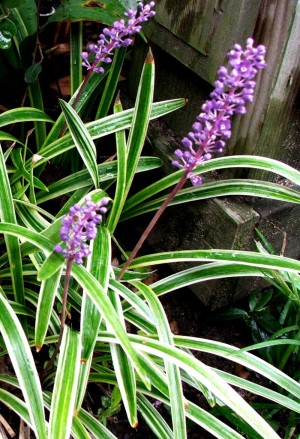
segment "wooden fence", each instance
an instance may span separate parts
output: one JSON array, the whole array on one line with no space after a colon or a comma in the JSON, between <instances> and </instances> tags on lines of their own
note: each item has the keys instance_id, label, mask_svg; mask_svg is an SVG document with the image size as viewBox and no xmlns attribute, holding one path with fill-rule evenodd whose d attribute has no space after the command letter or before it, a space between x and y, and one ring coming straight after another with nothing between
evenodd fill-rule
<instances>
[{"instance_id":1,"label":"wooden fence","mask_svg":"<svg viewBox=\"0 0 300 439\"><path fill-rule=\"evenodd\" d=\"M145 32L151 44L158 48L186 67L191 74L198 77L200 82L212 85L216 77L217 70L225 61L226 54L235 41L243 45L248 36L253 36L257 44L267 45L267 58L268 68L260 73L256 90L255 104L251 105L246 116L235 119L232 138L227 149L228 154L256 154L278 159L295 166L300 166L299 142L300 138L299 108L300 60L300 0L158 0L156 8L157 12L155 19L148 22ZM180 97L185 89L185 83L190 80L186 77L174 81L173 96ZM190 118L182 117L182 127L175 116L175 125L182 133L191 129L188 124L197 113L194 113ZM193 113L193 100L197 100L199 110L203 97L191 91L191 112ZM160 81L171 81L173 72L168 72L168 67L164 66L165 75L171 74L169 78L160 77ZM259 176L250 172L248 176Z\"/></svg>"}]
</instances>

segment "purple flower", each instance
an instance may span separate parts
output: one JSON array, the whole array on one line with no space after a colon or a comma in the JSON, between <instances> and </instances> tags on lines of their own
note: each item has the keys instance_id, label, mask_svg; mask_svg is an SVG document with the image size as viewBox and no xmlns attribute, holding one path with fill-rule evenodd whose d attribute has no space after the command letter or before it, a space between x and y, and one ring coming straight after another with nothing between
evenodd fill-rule
<instances>
[{"instance_id":1,"label":"purple flower","mask_svg":"<svg viewBox=\"0 0 300 439\"><path fill-rule=\"evenodd\" d=\"M106 213L107 209L106 207L109 201L109 198L105 197L97 204L93 202L89 196L87 196L83 205L76 204L70 208L69 213L63 217L60 232L60 239L64 242L64 246L59 244L54 246L54 251L61 254L68 260L74 260L78 265L83 263L83 257L87 257L90 253L89 247L85 242L96 238L97 232L97 226L102 220L102 214Z\"/></svg>"},{"instance_id":2,"label":"purple flower","mask_svg":"<svg viewBox=\"0 0 300 439\"><path fill-rule=\"evenodd\" d=\"M192 129L187 136L182 139L182 149L177 149L174 154L176 158L172 163L175 166L184 170L194 186L199 186L202 182L201 177L193 173L195 167L212 158L214 154L223 152L225 147L225 143L231 136L231 117L235 114L246 114L246 104L253 101L254 89L256 84L255 80L258 70L266 67L265 58L266 48L261 45L253 47L254 40L250 37L246 42L246 50L236 43L233 48L227 55L229 62L229 68L222 66L218 71L218 77L214 84L215 88L210 95L211 99L206 101L201 108L201 112L197 117L197 121L193 124Z\"/></svg>"},{"instance_id":3,"label":"purple flower","mask_svg":"<svg viewBox=\"0 0 300 439\"><path fill-rule=\"evenodd\" d=\"M95 72L103 74L105 70L99 65L101 62L106 63L111 63L112 61L111 57L114 50L121 47L127 47L133 43L133 35L141 31L141 23L148 21L149 18L153 17L156 13L152 9L155 5L155 1L151 1L145 5L139 1L137 9L129 9L125 14L127 18L126 21L123 19L114 22L112 28L104 28L96 44L90 44L88 49L89 50L81 53L83 67L84 65L89 70L91 69ZM92 61L89 60L91 54Z\"/></svg>"}]
</instances>

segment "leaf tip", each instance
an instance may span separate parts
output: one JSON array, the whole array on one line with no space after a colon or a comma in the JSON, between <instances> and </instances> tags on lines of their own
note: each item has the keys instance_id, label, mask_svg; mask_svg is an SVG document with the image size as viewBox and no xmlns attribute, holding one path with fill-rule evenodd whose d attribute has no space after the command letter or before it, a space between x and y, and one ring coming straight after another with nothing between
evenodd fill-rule
<instances>
[{"instance_id":1,"label":"leaf tip","mask_svg":"<svg viewBox=\"0 0 300 439\"><path fill-rule=\"evenodd\" d=\"M154 64L154 59L151 49L149 49L147 56L145 60L145 64Z\"/></svg>"},{"instance_id":2,"label":"leaf tip","mask_svg":"<svg viewBox=\"0 0 300 439\"><path fill-rule=\"evenodd\" d=\"M115 105L120 105L121 103L120 94L119 90L118 92L115 100Z\"/></svg>"}]
</instances>

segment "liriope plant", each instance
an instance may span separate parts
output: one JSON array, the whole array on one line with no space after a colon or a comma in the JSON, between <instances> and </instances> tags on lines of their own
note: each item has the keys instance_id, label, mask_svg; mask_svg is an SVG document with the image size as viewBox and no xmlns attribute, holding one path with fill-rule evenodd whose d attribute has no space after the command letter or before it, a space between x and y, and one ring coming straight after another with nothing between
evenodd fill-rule
<instances>
[{"instance_id":1,"label":"liriope plant","mask_svg":"<svg viewBox=\"0 0 300 439\"><path fill-rule=\"evenodd\" d=\"M0 126L30 122L53 125L36 152L32 152L30 138L19 140L8 131L0 133L0 141L17 142L18 147L0 150L0 232L2 236L0 310L1 354L11 365L13 374L0 374L0 400L28 424L37 438L115 438L106 425L85 409L84 400L88 383L101 383L114 391L123 404L130 425L136 429L142 417L158 438L187 438L187 419L219 438L242 438L245 424L252 435L273 439L279 437L273 429L233 388L242 388L299 414L299 383L271 365L248 352L226 344L194 337L172 335L159 296L206 280L238 276L259 276L271 278L276 271L291 273L300 272L300 263L292 259L264 253L217 249L169 252L138 256L139 249L166 206L226 195L252 195L299 203L299 191L272 183L252 180L223 180L206 184L201 177L205 172L231 167L249 167L271 171L299 185L300 173L285 164L264 157L244 156L212 158L224 148L226 139L230 136L230 121L233 113L244 113L247 102L251 101L257 70L264 67L264 48L249 39L245 50L236 45L230 55L230 70L221 69L211 100L205 103L192 131L183 141L183 149L176 151L175 165L181 169L135 192L133 184L135 175L161 166L160 159L142 155L149 122L185 105L184 98L153 103L154 79L154 61L151 52L146 58L134 107L124 110L120 99L116 97L112 114L107 115L107 99L112 103L118 75L124 58L122 43L118 40L117 51L108 74L102 71L104 58L116 32L131 28L136 17L153 16L154 1L145 5L140 2L109 29L104 31L97 47L91 46L97 61L91 61L85 50L81 61L90 69L87 81L74 80L74 93L69 102L60 101L61 114L54 123L42 110L29 107L10 110L0 115ZM112 242L125 257L128 251L115 239L116 231L124 230L123 221L151 211L158 212L126 262L117 268L113 265ZM260 374L277 386L271 389L209 367L194 356L193 351L207 352L226 358ZM210 406L228 406L236 416L236 428L227 424L186 398L183 389L183 382L203 393ZM200 262L198 266L178 272L149 284L146 268L180 261ZM45 185L43 171L48 161L64 158L65 175L51 184ZM97 140L108 135L115 135L115 156L108 161L99 162ZM101 81L107 80L95 120L85 122L89 101ZM161 403L170 408L171 423L164 419L156 407ZM71 161L75 150L81 159L81 166L74 171ZM49 360L44 365L38 358L44 351ZM71 315L76 321L77 331L69 325ZM187 179L194 185L182 188ZM300 342L286 339L287 344ZM134 329L130 333L127 323ZM80 62L78 48L76 58Z\"/></svg>"}]
</instances>

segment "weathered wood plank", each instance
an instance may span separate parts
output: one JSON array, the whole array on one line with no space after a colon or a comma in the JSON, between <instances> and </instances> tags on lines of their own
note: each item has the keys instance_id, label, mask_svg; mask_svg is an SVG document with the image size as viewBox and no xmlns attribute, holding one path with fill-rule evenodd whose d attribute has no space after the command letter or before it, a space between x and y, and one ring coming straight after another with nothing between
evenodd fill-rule
<instances>
[{"instance_id":1,"label":"weathered wood plank","mask_svg":"<svg viewBox=\"0 0 300 439\"><path fill-rule=\"evenodd\" d=\"M146 35L160 47L211 84L215 81L217 68L224 63L227 51L231 48L233 41L242 42L253 33L259 9L262 0L185 0L160 0L157 5L157 13L155 20L151 20L145 29Z\"/></svg>"},{"instance_id":2,"label":"weathered wood plank","mask_svg":"<svg viewBox=\"0 0 300 439\"><path fill-rule=\"evenodd\" d=\"M253 154L267 156L293 164L293 158L288 159L287 152L282 146L294 114L299 91L300 81L300 2L296 0L289 0L285 2L278 0L264 1L262 3L254 37L267 47L267 68L261 75L258 81L254 104L249 109L247 116L236 120L234 129L235 133L230 142L228 149L228 154ZM250 172L251 177L267 177L266 173Z\"/></svg>"},{"instance_id":3,"label":"weathered wood plank","mask_svg":"<svg viewBox=\"0 0 300 439\"><path fill-rule=\"evenodd\" d=\"M207 43L209 39L212 20L214 15L215 7L215 2L210 0L194 1L196 0L186 0L186 2L170 0L161 0L157 6L157 22L169 30L174 34L189 44L204 55L207 55Z\"/></svg>"}]
</instances>

